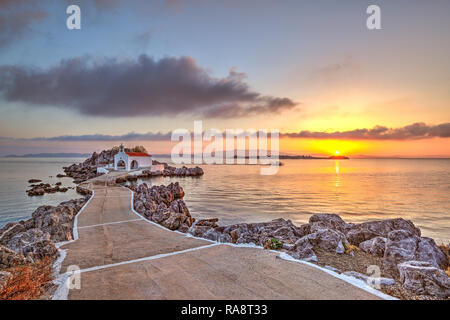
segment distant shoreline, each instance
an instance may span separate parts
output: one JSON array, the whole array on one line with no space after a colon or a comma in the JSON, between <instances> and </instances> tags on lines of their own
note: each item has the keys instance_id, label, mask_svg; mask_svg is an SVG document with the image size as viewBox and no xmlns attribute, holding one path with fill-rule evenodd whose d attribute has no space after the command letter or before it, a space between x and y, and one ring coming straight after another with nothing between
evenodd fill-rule
<instances>
[{"instance_id":1,"label":"distant shoreline","mask_svg":"<svg viewBox=\"0 0 450 320\"><path fill-rule=\"evenodd\" d=\"M91 156L91 154L73 153L38 153L40 154L35 154L15 155L7 155L3 157L5 158L87 158Z\"/></svg>"},{"instance_id":2,"label":"distant shoreline","mask_svg":"<svg viewBox=\"0 0 450 320\"><path fill-rule=\"evenodd\" d=\"M357 156L350 158L346 156L336 156L326 157L302 155L279 155L278 159L283 160L346 160L350 159L355 160L359 159L368 160L450 160L450 157L369 157L371 156L361 157ZM36 153L38 154L33 154L15 155L15 154L0 156L0 158L88 158L92 155L89 153ZM169 154L153 154L152 156L155 158L169 158L172 156ZM246 157L239 157L241 158L250 159L247 155ZM237 155L233 158L236 159Z\"/></svg>"}]
</instances>

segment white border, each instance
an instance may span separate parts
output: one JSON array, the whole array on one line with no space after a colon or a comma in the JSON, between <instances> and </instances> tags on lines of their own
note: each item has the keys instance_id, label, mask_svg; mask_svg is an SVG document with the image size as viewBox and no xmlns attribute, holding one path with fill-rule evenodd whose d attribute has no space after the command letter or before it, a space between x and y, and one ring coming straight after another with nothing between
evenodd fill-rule
<instances>
[{"instance_id":1,"label":"white border","mask_svg":"<svg viewBox=\"0 0 450 320\"><path fill-rule=\"evenodd\" d=\"M64 241L56 243L55 246L58 250L59 255L58 259L54 262L53 267L55 278L53 281L53 284L57 285L57 290L53 293L52 300L67 300L68 295L69 291L68 287L65 285L68 277L60 274L62 264L67 254L67 250L60 249L61 246L77 241L79 237L78 234L78 218L89 204L95 195L94 189L92 187L92 195L84 205L78 212L75 216L74 221L72 233L73 235L73 239L68 241Z\"/></svg>"}]
</instances>

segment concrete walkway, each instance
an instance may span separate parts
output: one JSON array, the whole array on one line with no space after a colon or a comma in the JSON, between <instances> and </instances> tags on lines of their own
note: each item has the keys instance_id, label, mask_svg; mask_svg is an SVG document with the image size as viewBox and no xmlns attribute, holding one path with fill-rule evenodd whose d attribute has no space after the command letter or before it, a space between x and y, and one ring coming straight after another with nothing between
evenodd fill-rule
<instances>
[{"instance_id":1,"label":"concrete walkway","mask_svg":"<svg viewBox=\"0 0 450 320\"><path fill-rule=\"evenodd\" d=\"M104 180L115 178L108 175L91 180L89 186L96 194L78 218L78 240L60 247L67 250L67 255L62 265L61 272L65 272L70 265L77 265L81 270L81 289L73 289L69 291L68 299L352 299L378 299L380 298L311 266L281 259L277 253L255 248L236 247L193 238L161 228L141 218L131 211L131 192L125 188L113 185Z\"/></svg>"}]
</instances>

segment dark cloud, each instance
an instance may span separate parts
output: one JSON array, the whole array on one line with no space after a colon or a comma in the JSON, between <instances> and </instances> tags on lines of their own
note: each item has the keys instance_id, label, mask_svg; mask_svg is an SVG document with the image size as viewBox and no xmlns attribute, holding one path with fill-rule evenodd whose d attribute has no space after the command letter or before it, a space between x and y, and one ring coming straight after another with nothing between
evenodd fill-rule
<instances>
[{"instance_id":1,"label":"dark cloud","mask_svg":"<svg viewBox=\"0 0 450 320\"><path fill-rule=\"evenodd\" d=\"M60 141L65 142L88 141L167 141L171 139L171 133L147 133L141 134L132 132L122 135L105 135L101 134L83 135L78 135L76 136L72 135L68 135L52 137L40 137L28 139L24 139L22 140L35 141Z\"/></svg>"},{"instance_id":2,"label":"dark cloud","mask_svg":"<svg viewBox=\"0 0 450 320\"><path fill-rule=\"evenodd\" d=\"M298 138L327 139L375 140L410 140L423 139L437 137L445 138L450 137L450 123L446 123L433 126L427 125L424 123L413 123L415 124L405 126L400 128L390 128L383 126L376 126L371 129L359 129L347 131L325 132L303 131L296 133L285 133L281 135L285 137Z\"/></svg>"},{"instance_id":3,"label":"dark cloud","mask_svg":"<svg viewBox=\"0 0 450 320\"><path fill-rule=\"evenodd\" d=\"M298 133L280 133L280 137L291 138L328 139L368 140L413 140L433 138L450 138L450 123L446 123L438 125L432 126L421 123L416 123L404 127L391 129L381 126L377 126L372 129L361 129L339 132L320 132L302 131ZM41 137L26 139L13 139L15 140L38 141L170 141L171 137L171 133L150 133L152 132L142 134L133 132L123 135L105 135L99 134L71 136ZM245 136L248 132L244 131L241 136ZM12 139L5 137L0 137L0 139Z\"/></svg>"},{"instance_id":4,"label":"dark cloud","mask_svg":"<svg viewBox=\"0 0 450 320\"><path fill-rule=\"evenodd\" d=\"M221 106L207 110L204 114L204 116L209 117L232 118L250 116L264 114L274 114L278 113L295 108L298 104L287 98L282 98L264 97L260 99L262 103L258 105L244 106L238 104L226 105Z\"/></svg>"},{"instance_id":5,"label":"dark cloud","mask_svg":"<svg viewBox=\"0 0 450 320\"><path fill-rule=\"evenodd\" d=\"M8 45L15 40L23 36L26 32L30 30L32 24L44 20L48 15L46 11L42 9L38 1L14 0L0 0L0 48Z\"/></svg>"},{"instance_id":6,"label":"dark cloud","mask_svg":"<svg viewBox=\"0 0 450 320\"><path fill-rule=\"evenodd\" d=\"M64 10L53 12L48 11L49 7L54 5L58 1L48 0L0 0L0 48L8 45L20 39L26 34L33 30L33 24L41 22L50 16L61 15L66 14ZM136 13L144 13L150 10L154 11L161 8L167 8L173 11L179 12L182 7L182 1L176 0L166 0L159 2L149 1L145 0L141 1L117 0L65 0L60 3L62 6L79 5L83 11L98 14L106 13L114 11L120 13L122 8L133 10Z\"/></svg>"},{"instance_id":7,"label":"dark cloud","mask_svg":"<svg viewBox=\"0 0 450 320\"><path fill-rule=\"evenodd\" d=\"M0 91L6 101L24 103L29 106L50 106L70 109L86 115L108 117L126 117L152 115L176 115L182 113L200 115L208 117L240 117L257 114L272 114L294 108L296 103L287 98L265 96L251 90L244 80L244 75L233 70L224 78L214 78L203 68L197 65L193 58L188 57L155 59L142 54L137 60L119 61L115 59L96 60L89 57L81 57L62 61L57 65L45 70L20 66L0 66Z\"/></svg>"}]
</instances>

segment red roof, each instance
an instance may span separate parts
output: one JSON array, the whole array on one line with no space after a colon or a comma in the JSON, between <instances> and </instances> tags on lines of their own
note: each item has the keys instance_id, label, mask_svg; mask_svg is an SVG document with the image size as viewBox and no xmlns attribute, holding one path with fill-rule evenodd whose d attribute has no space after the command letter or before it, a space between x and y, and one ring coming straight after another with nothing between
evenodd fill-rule
<instances>
[{"instance_id":1,"label":"red roof","mask_svg":"<svg viewBox=\"0 0 450 320\"><path fill-rule=\"evenodd\" d=\"M148 153L138 152L125 152L128 156L135 157L151 157L151 155L147 154Z\"/></svg>"}]
</instances>

